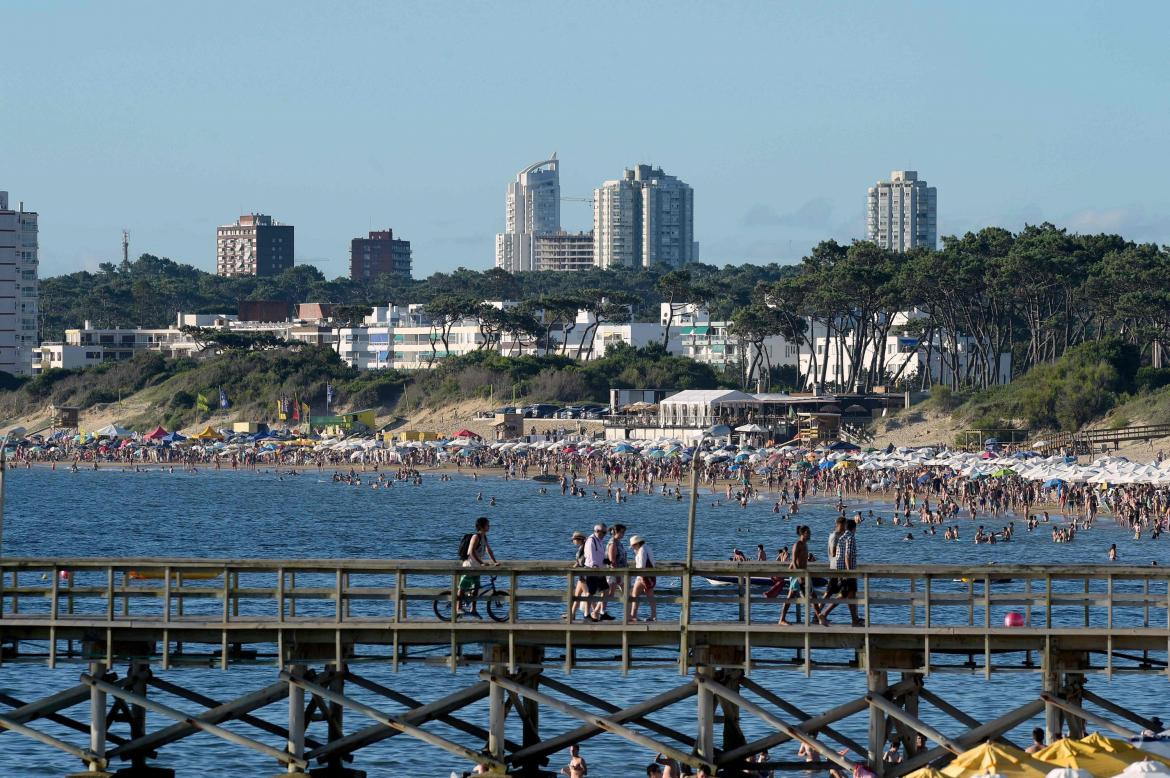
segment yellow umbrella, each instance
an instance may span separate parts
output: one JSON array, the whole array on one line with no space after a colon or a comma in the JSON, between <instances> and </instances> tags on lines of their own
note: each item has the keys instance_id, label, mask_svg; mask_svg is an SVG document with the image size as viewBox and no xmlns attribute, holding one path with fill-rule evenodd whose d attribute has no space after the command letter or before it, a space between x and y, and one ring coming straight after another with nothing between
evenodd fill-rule
<instances>
[{"instance_id":1,"label":"yellow umbrella","mask_svg":"<svg viewBox=\"0 0 1170 778\"><path fill-rule=\"evenodd\" d=\"M1007 778L1044 778L1053 766L1040 761L1014 747L996 743L984 743L956 756L953 761L940 771L948 778L969 778L973 776L991 774L1001 775Z\"/></svg>"},{"instance_id":2,"label":"yellow umbrella","mask_svg":"<svg viewBox=\"0 0 1170 778\"><path fill-rule=\"evenodd\" d=\"M1130 761L1115 754L1100 750L1082 741L1063 738L1032 754L1034 758L1060 766L1083 769L1098 776L1115 775L1123 771Z\"/></svg>"},{"instance_id":3,"label":"yellow umbrella","mask_svg":"<svg viewBox=\"0 0 1170 778\"><path fill-rule=\"evenodd\" d=\"M1099 751L1105 752L1124 760L1127 764L1146 759L1156 761L1170 766L1170 759L1155 753L1141 749L1124 740L1108 737L1098 733L1092 733L1079 741Z\"/></svg>"},{"instance_id":4,"label":"yellow umbrella","mask_svg":"<svg viewBox=\"0 0 1170 778\"><path fill-rule=\"evenodd\" d=\"M947 778L942 772L934 768L928 766L915 771L904 777L906 778Z\"/></svg>"}]
</instances>

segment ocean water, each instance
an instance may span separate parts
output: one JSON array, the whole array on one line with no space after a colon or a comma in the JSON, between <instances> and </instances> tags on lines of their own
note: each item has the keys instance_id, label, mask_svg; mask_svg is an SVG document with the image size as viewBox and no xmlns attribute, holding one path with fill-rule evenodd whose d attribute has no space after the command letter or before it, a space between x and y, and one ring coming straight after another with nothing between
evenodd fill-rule
<instances>
[{"instance_id":1,"label":"ocean water","mask_svg":"<svg viewBox=\"0 0 1170 778\"><path fill-rule=\"evenodd\" d=\"M588 531L598 521L619 522L646 538L659 562L684 556L687 501L639 494L620 506L603 499L563 497L551 486L544 495L535 482L456 473L448 483L429 473L420 486L405 484L378 490L332 482L329 471L296 475L223 471L131 473L113 469L76 473L35 469L9 472L2 551L9 556L174 556L283 558L332 557L453 558L461 536L480 514L492 517L491 543L499 559L572 559L571 530ZM860 563L1105 563L1108 546L1116 542L1122 562L1170 565L1167 540L1136 540L1106 519L1068 544L1052 544L1047 527L1029 534L1018 520L1014 542L991 546L972 543L975 525L1002 526L1007 520L960 520L963 542L947 543L940 535L903 542L904 527L864 525L859 534ZM777 518L767 500L742 508L703 492L699 502L696 559L725 559L736 545L752 556L756 543L764 543L770 554L792 541L797 522L813 527L813 553L822 552L836 512L829 504L806 503L795 520ZM156 762L184 775L274 775L281 771L273 760L202 733L162 749ZM929 687L980 720L991 719L1039 693L1039 675L1004 674L986 682L981 676L937 675L926 680ZM471 765L428 745L400 735L358 752L352 765L372 776L447 776ZM825 670L807 678L793 671L759 670L752 677L813 714L864 692L863 673ZM678 673L665 668L630 673L574 671L569 682L618 705L631 704L681 683ZM358 673L427 702L473 683L477 667L458 671L415 665L395 675L387 663L355 666ZM158 675L217 699L226 699L275 681L275 667L251 666L219 669L183 666ZM63 775L81 767L72 757L13 733L3 733L0 776ZM1092 676L1089 687L1146 714L1167 717L1170 686L1164 678ZM27 701L74 684L83 666L64 664L53 670L27 663L0 667L0 690ZM591 776L639 776L655 755L613 736L603 734L583 744ZM693 701L657 713L656 720L689 732L693 725ZM541 731L548 737L575 726L577 722L544 710ZM40 720L33 726L82 746L85 736ZM863 715L844 720L837 729L864 742L866 721ZM923 705L924 720L956 735L962 728ZM769 727L744 715L743 726L749 740L769 733ZM486 703L463 710L457 715L486 726ZM353 696L393 714L402 710L384 699L355 692ZM277 722L285 722L286 707L280 702L258 714ZM849 508L889 515L888 504L853 502ZM281 747L277 739L233 723L229 728ZM472 746L468 736L432 723L435 732ZM794 759L796 748L789 743L773 751L772 758ZM349 712L346 732L370 723ZM199 706L166 698L167 703L196 714ZM148 730L172 723L148 713ZM509 719L509 736L519 740L519 721ZM568 761L558 756L549 765L554 772ZM314 724L309 733L323 735L323 724ZM80 706L72 712L84 719L88 707Z\"/></svg>"}]
</instances>

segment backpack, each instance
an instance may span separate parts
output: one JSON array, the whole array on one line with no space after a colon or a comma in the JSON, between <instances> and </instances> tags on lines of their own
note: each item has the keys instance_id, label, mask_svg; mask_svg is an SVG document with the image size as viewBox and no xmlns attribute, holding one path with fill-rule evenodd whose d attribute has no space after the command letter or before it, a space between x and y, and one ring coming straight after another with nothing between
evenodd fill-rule
<instances>
[{"instance_id":1,"label":"backpack","mask_svg":"<svg viewBox=\"0 0 1170 778\"><path fill-rule=\"evenodd\" d=\"M471 542L476 533L465 533L461 539L458 551L458 556L460 560L465 560L469 559Z\"/></svg>"}]
</instances>

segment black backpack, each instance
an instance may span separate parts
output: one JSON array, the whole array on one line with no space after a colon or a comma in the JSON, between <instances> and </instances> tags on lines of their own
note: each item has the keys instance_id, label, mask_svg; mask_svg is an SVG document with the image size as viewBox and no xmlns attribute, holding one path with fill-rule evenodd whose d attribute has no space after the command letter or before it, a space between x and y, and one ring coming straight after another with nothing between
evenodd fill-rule
<instances>
[{"instance_id":1,"label":"black backpack","mask_svg":"<svg viewBox=\"0 0 1170 778\"><path fill-rule=\"evenodd\" d=\"M470 548L472 539L475 535L475 533L465 533L461 539L458 551L459 560L467 560L469 557Z\"/></svg>"}]
</instances>

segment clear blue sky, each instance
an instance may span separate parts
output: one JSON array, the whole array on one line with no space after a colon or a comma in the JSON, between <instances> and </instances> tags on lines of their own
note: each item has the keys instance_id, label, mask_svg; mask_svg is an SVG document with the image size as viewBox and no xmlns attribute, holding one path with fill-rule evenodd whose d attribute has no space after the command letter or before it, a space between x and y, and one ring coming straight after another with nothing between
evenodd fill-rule
<instances>
[{"instance_id":1,"label":"clear blue sky","mask_svg":"<svg viewBox=\"0 0 1170 778\"><path fill-rule=\"evenodd\" d=\"M490 268L494 234L503 227L505 186L519 169L555 150L562 161L562 194L587 197L598 183L641 161L658 164L695 187L695 232L704 262L795 261L818 239L862 236L866 187L894 169L913 168L939 190L940 234L1047 220L1081 231L1118 231L1134 239L1170 243L1170 3L990 2L611 3L29 2L4 4L0 75L0 186L41 214L42 277L119 258L121 228L130 228L133 254L148 252L214 269L214 229L245 211L262 211L296 227L297 261L328 260L317 265L330 277L346 273L349 238L387 225L414 244L415 276L457 267ZM562 221L572 230L591 226L588 204L565 202Z\"/></svg>"}]
</instances>

